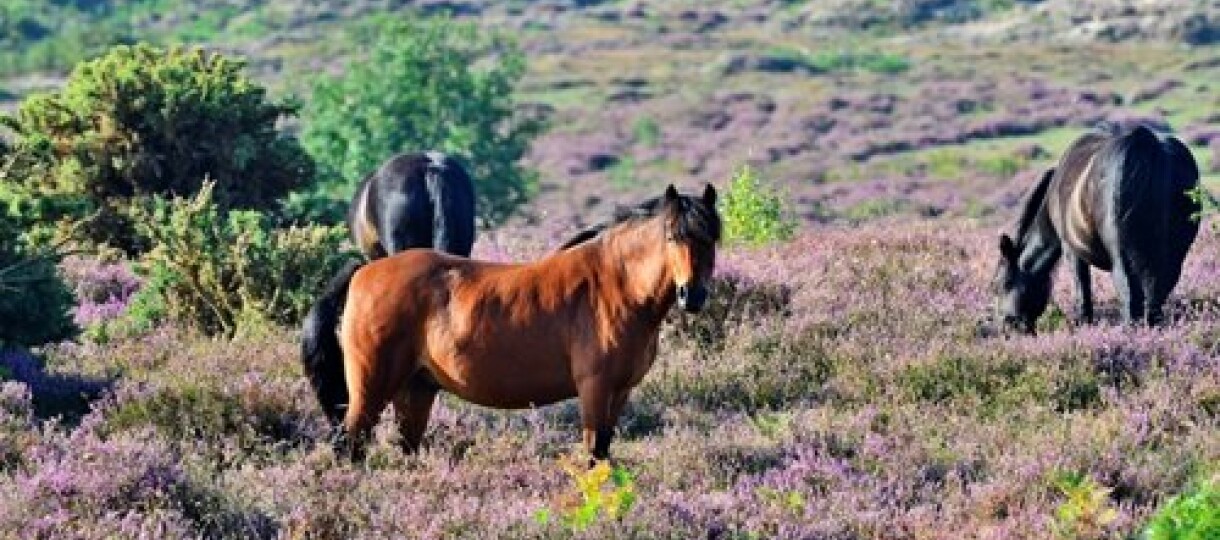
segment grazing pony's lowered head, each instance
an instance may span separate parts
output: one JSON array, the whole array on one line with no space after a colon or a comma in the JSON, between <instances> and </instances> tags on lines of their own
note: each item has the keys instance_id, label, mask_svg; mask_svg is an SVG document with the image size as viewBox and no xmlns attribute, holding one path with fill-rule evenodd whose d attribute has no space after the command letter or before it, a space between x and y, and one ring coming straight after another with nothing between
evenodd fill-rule
<instances>
[{"instance_id":1,"label":"grazing pony's lowered head","mask_svg":"<svg viewBox=\"0 0 1220 540\"><path fill-rule=\"evenodd\" d=\"M1022 213L1015 228L1015 238L1006 233L1001 234L998 247L1000 256L993 282L994 291L997 299L995 316L1005 329L1033 335L1036 321L1048 307L1051 291L1050 271L1053 261L1034 256L1023 258L1032 236L1037 233L1035 222L1045 202L1048 187L1055 172L1053 168L1047 171L1023 201Z\"/></svg>"},{"instance_id":2,"label":"grazing pony's lowered head","mask_svg":"<svg viewBox=\"0 0 1220 540\"><path fill-rule=\"evenodd\" d=\"M708 285L714 270L716 247L721 235L721 221L716 209L717 193L709 183L700 197L681 196L672 185L668 187L662 200L665 237L666 264L673 279L678 304L685 311L695 313L702 309L708 297Z\"/></svg>"}]
</instances>

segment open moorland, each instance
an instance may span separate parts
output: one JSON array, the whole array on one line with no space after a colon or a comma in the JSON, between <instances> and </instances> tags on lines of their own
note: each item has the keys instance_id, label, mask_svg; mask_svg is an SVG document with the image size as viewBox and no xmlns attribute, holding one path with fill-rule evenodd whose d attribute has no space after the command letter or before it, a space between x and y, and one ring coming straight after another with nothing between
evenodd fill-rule
<instances>
[{"instance_id":1,"label":"open moorland","mask_svg":"<svg viewBox=\"0 0 1220 540\"><path fill-rule=\"evenodd\" d=\"M1170 499L1218 473L1220 449L1220 235L1207 219L1167 310L1170 322L1159 330L1121 326L1107 275L1094 272L1101 322L1083 328L1067 322L1074 295L1062 270L1056 278L1053 307L1034 337L996 337L980 323L991 307L998 232L1013 218L1020 195L1078 134L1102 121L1141 122L1179 135L1193 150L1209 189L1220 175L1220 9L1210 2L757 0L677 1L212 1L45 2L0 1L0 96L8 109L30 94L61 85L70 66L118 42L188 43L250 57L249 72L278 95L304 94L311 72L340 72L360 51L328 38L373 13L440 12L515 36L528 64L516 97L521 110L548 122L523 162L540 173L539 192L505 224L479 233L474 257L511 262L541 257L583 226L674 183L689 191L709 181L721 187L747 163L779 194L799 227L791 240L721 248L711 307L701 316L675 314L662 330L659 361L631 397L613 449L619 490L630 490L633 502L578 524L563 517L582 497L565 465L580 441L575 403L508 413L441 398L420 454L402 454L387 414L365 464L351 464L330 450L330 434L298 362L298 332L294 325L272 325L225 340L172 324L102 340L93 334L32 350L0 350L0 538L1138 538ZM59 264L79 301L73 316L85 329L120 317L145 280L128 261L73 255Z\"/></svg>"}]
</instances>

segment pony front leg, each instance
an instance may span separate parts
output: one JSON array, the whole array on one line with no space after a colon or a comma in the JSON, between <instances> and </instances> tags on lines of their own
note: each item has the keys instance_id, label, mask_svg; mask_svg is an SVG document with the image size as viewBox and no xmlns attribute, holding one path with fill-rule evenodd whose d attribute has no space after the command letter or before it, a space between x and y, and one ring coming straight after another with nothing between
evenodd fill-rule
<instances>
[{"instance_id":1,"label":"pony front leg","mask_svg":"<svg viewBox=\"0 0 1220 540\"><path fill-rule=\"evenodd\" d=\"M583 441L585 450L592 458L591 465L598 460L609 459L609 447L614 433L618 412L615 407L618 395L606 388L597 381L583 386L578 389L583 431Z\"/></svg>"},{"instance_id":2,"label":"pony front leg","mask_svg":"<svg viewBox=\"0 0 1220 540\"><path fill-rule=\"evenodd\" d=\"M1066 247L1063 251L1072 271L1077 293L1078 304L1077 319L1077 324L1089 324L1093 322L1094 318L1090 268L1089 263L1072 253L1071 249Z\"/></svg>"}]
</instances>

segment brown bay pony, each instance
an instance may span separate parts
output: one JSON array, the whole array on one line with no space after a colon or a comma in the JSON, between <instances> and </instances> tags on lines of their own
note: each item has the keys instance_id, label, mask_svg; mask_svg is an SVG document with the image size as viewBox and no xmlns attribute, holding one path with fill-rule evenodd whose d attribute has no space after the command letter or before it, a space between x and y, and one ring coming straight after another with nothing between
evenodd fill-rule
<instances>
[{"instance_id":1,"label":"brown bay pony","mask_svg":"<svg viewBox=\"0 0 1220 540\"><path fill-rule=\"evenodd\" d=\"M595 236L531 263L507 264L476 261L427 249L413 249L370 263L356 271L348 283L340 333L343 378L322 377L323 385L344 385L350 398L342 424L352 457L359 458L370 431L386 405L392 402L405 450L412 451L420 445L437 392L444 390L474 404L503 409L529 408L578 397L585 447L595 459L606 459L613 431L629 394L649 370L656 358L659 326L674 302L690 313L699 311L705 302L721 228L714 189L708 185L701 197L682 196L671 185L651 212L631 213Z\"/></svg>"},{"instance_id":2,"label":"brown bay pony","mask_svg":"<svg viewBox=\"0 0 1220 540\"><path fill-rule=\"evenodd\" d=\"M1201 207L1186 194L1199 184L1199 171L1190 150L1173 136L1160 137L1142 125L1127 129L1109 124L1074 141L1055 168L1047 171L1024 199L1020 217L1011 234L1000 235L1000 259L996 273L997 314L1007 328L1033 334L1037 318L1044 312L1050 299L1052 270L1061 257L1067 259L1078 293L1078 319L1085 323L1093 320L1090 268L1111 272L1124 321L1157 324L1162 320L1163 304L1179 279L1183 263L1200 227L1194 216Z\"/></svg>"},{"instance_id":3,"label":"brown bay pony","mask_svg":"<svg viewBox=\"0 0 1220 540\"><path fill-rule=\"evenodd\" d=\"M359 183L347 214L348 227L354 243L369 261L412 248L430 248L461 256L469 256L475 237L475 194L472 180L456 158L439 152L398 153ZM325 384L325 380L342 376L341 353L337 332L348 283L363 262L353 261L340 270L330 281L303 320L301 337L301 361L325 413L332 425L340 423L348 399L346 387Z\"/></svg>"}]
</instances>

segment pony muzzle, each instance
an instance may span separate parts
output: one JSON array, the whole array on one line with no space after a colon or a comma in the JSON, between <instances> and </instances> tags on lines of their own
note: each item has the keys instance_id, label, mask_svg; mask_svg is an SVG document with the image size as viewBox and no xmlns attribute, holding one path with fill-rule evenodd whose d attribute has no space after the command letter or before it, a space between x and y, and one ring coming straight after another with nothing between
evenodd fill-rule
<instances>
[{"instance_id":1,"label":"pony muzzle","mask_svg":"<svg viewBox=\"0 0 1220 540\"><path fill-rule=\"evenodd\" d=\"M701 284L685 284L677 286L677 301L680 307L685 311L691 313L697 313L701 311L708 297L708 292L706 287Z\"/></svg>"}]
</instances>

